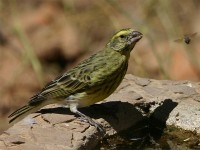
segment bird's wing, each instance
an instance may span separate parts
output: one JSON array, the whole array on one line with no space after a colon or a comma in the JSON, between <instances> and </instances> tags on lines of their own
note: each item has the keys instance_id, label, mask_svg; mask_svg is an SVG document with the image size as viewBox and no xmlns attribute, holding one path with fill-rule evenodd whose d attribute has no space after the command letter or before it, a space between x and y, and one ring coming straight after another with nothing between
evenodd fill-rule
<instances>
[{"instance_id":1,"label":"bird's wing","mask_svg":"<svg viewBox=\"0 0 200 150\"><path fill-rule=\"evenodd\" d=\"M33 96L29 102L30 106L31 105L35 103L39 103L46 99L64 98L65 98L81 90L83 90L87 87L89 86L87 82L80 81L79 79L75 78L72 77L71 74L66 73L61 76L50 82L43 88L41 92L40 92L34 96Z\"/></svg>"},{"instance_id":2,"label":"bird's wing","mask_svg":"<svg viewBox=\"0 0 200 150\"><path fill-rule=\"evenodd\" d=\"M183 40L183 38L178 39L174 40L174 42L182 42Z\"/></svg>"},{"instance_id":3,"label":"bird's wing","mask_svg":"<svg viewBox=\"0 0 200 150\"><path fill-rule=\"evenodd\" d=\"M71 95L85 90L89 88L96 82L91 79L90 74L99 69L103 67L107 63L102 63L102 65L94 65L95 61L96 63L96 54L95 54L81 63L76 67L60 76L50 82L37 94L30 99L29 104L30 105L35 105L35 104L43 102L46 99L65 98ZM97 57L97 58L101 58L101 56ZM96 80L97 83L99 81L97 80Z\"/></svg>"},{"instance_id":4,"label":"bird's wing","mask_svg":"<svg viewBox=\"0 0 200 150\"><path fill-rule=\"evenodd\" d=\"M35 103L39 103L43 101L45 99L66 98L71 95L77 93L84 91L86 91L94 86L96 86L102 84L107 78L107 76L111 76L113 72L109 70L117 70L121 71L118 69L118 65L123 61L117 57L112 57L107 54L103 51L100 52L95 54L85 60L74 68L60 76L46 85L42 90L41 92L32 97L30 101L29 102L30 105ZM109 61L112 61L112 64L108 63L107 64L109 58Z\"/></svg>"},{"instance_id":5,"label":"bird's wing","mask_svg":"<svg viewBox=\"0 0 200 150\"><path fill-rule=\"evenodd\" d=\"M72 77L70 73L66 73L50 82L38 93L32 97L31 97L29 102L28 103L28 104L12 113L9 117L15 117L9 121L11 122L15 120L15 119L29 111L38 106L42 103L46 101L48 99L61 98L65 98L72 94L77 92L78 91L83 90L88 86L87 82L80 81L79 79L75 78Z\"/></svg>"},{"instance_id":6,"label":"bird's wing","mask_svg":"<svg viewBox=\"0 0 200 150\"><path fill-rule=\"evenodd\" d=\"M197 34L197 32L189 34L184 34L184 37L192 37L192 38L196 36Z\"/></svg>"}]
</instances>

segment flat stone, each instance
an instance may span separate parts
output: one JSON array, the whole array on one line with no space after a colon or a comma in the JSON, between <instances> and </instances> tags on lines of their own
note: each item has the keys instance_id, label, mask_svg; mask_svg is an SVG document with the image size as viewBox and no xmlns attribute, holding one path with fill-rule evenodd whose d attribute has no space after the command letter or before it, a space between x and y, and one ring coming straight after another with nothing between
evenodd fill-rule
<instances>
[{"instance_id":1,"label":"flat stone","mask_svg":"<svg viewBox=\"0 0 200 150\"><path fill-rule=\"evenodd\" d=\"M126 75L126 76L119 88L109 97L104 101L92 106L80 109L81 111L103 126L106 134L98 132L96 128L81 120L67 109L54 105L47 106L40 111L38 116L33 118L33 123L27 123L23 120L19 122L0 135L0 149L19 150L23 149L30 150L40 150L46 149L51 150L55 149L62 150L90 149L94 149L100 140L105 137L112 136L117 133L126 130L147 118L145 113L150 113L148 115L157 119L162 122L166 123L167 126L172 126L196 133L200 135L200 89L200 84L188 81L179 81L144 79L130 75ZM32 115L26 117L32 117Z\"/></svg>"},{"instance_id":2,"label":"flat stone","mask_svg":"<svg viewBox=\"0 0 200 150\"><path fill-rule=\"evenodd\" d=\"M150 79L138 78L136 78L135 81L136 84L142 86L146 86L151 82Z\"/></svg>"},{"instance_id":3,"label":"flat stone","mask_svg":"<svg viewBox=\"0 0 200 150\"><path fill-rule=\"evenodd\" d=\"M173 86L168 86L168 87L172 92L176 93L189 95L196 94L196 93L195 89L192 88L188 86L184 85L171 85Z\"/></svg>"},{"instance_id":4,"label":"flat stone","mask_svg":"<svg viewBox=\"0 0 200 150\"><path fill-rule=\"evenodd\" d=\"M173 125L179 128L181 128L185 130L195 131L196 133L200 134L200 103L191 99L192 98L189 98L185 100L180 102L175 109L171 112L168 121L167 119L167 124L169 125Z\"/></svg>"}]
</instances>

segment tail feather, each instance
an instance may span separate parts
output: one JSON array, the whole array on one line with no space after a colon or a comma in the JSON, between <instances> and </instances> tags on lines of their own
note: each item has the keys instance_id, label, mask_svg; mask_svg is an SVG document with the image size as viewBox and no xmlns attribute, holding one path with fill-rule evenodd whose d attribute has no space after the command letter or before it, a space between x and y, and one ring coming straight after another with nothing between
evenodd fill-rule
<instances>
[{"instance_id":1,"label":"tail feather","mask_svg":"<svg viewBox=\"0 0 200 150\"><path fill-rule=\"evenodd\" d=\"M29 108L31 107L27 105L24 106L18 109L8 116L8 118L10 118L18 114L21 114L22 111L23 113L23 111L28 109Z\"/></svg>"},{"instance_id":2,"label":"tail feather","mask_svg":"<svg viewBox=\"0 0 200 150\"><path fill-rule=\"evenodd\" d=\"M25 114L34 108L35 106L26 105L22 107L17 110L10 115L9 114L8 118L12 118L13 119L9 120L9 123L11 123L19 117L23 115L24 114Z\"/></svg>"},{"instance_id":3,"label":"tail feather","mask_svg":"<svg viewBox=\"0 0 200 150\"><path fill-rule=\"evenodd\" d=\"M45 99L44 97L38 94L34 95L36 96L31 97L31 98L27 105L24 106L18 109L8 116L8 118L11 118L9 122L10 123L11 123L17 119L17 118L21 118L19 120L23 118L27 115L38 110L39 109L47 103L48 103L48 101L44 101Z\"/></svg>"},{"instance_id":4,"label":"tail feather","mask_svg":"<svg viewBox=\"0 0 200 150\"><path fill-rule=\"evenodd\" d=\"M44 106L45 106L56 102L58 102L53 99L46 100L44 97L38 95L34 96L33 96L29 102L28 103L28 104L18 109L8 116L9 119L10 117L9 123L15 122L15 123L19 121L28 115L28 114L33 113L37 111L43 107Z\"/></svg>"}]
</instances>

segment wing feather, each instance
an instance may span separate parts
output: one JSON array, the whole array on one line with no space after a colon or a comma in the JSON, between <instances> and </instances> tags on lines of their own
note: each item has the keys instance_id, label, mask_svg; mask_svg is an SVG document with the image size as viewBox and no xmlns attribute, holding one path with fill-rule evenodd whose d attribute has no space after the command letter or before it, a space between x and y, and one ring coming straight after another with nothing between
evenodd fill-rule
<instances>
[{"instance_id":1,"label":"wing feather","mask_svg":"<svg viewBox=\"0 0 200 150\"><path fill-rule=\"evenodd\" d=\"M117 69L118 67L118 63L121 63L122 60L116 59L113 57L106 57L110 55L108 55L103 52L96 54L92 55L89 59L87 59L80 64L76 67L65 73L54 80L48 83L41 91L41 92L36 95L37 97L41 97L44 99L39 98L38 98L39 100L37 100L37 98L32 99L29 103L30 104L35 102L40 100L42 101L45 99L64 98L66 98L71 95L76 93L81 92L98 85L103 83L106 78L106 76L110 76L110 69ZM103 59L113 59L113 65L107 64L105 60Z\"/></svg>"}]
</instances>

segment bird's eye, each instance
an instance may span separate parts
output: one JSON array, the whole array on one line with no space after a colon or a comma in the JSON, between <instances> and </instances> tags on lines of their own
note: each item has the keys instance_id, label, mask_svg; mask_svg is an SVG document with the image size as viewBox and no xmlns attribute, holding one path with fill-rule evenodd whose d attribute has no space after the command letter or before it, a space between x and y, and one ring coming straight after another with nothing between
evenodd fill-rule
<instances>
[{"instance_id":1,"label":"bird's eye","mask_svg":"<svg viewBox=\"0 0 200 150\"><path fill-rule=\"evenodd\" d=\"M120 38L125 38L125 35L120 35Z\"/></svg>"}]
</instances>

